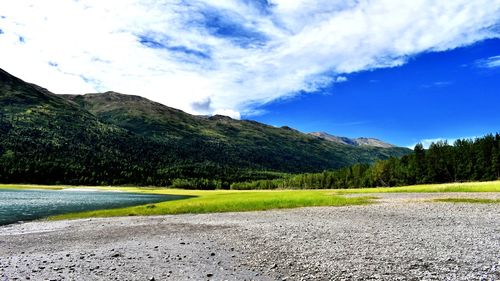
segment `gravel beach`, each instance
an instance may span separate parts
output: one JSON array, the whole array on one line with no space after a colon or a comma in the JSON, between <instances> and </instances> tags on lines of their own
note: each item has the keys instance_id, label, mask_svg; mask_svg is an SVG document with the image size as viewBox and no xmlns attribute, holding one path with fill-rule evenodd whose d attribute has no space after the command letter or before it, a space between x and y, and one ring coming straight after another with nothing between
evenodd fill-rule
<instances>
[{"instance_id":1,"label":"gravel beach","mask_svg":"<svg viewBox=\"0 0 500 281\"><path fill-rule=\"evenodd\" d=\"M320 207L258 212L142 217L128 217L49 222L43 221L17 224L0 227L0 281L13 280L500 280L500 204L481 204L428 202L430 198L447 197L464 197L500 199L499 193L421 194L374 194L379 198L376 204L344 207Z\"/></svg>"}]
</instances>

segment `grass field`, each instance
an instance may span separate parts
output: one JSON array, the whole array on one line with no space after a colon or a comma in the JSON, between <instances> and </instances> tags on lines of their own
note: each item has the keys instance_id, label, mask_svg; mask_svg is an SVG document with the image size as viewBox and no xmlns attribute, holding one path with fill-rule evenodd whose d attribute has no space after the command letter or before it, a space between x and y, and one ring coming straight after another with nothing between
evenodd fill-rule
<instances>
[{"instance_id":1,"label":"grass field","mask_svg":"<svg viewBox=\"0 0 500 281\"><path fill-rule=\"evenodd\" d=\"M61 190L67 188L71 188L74 186L65 186L59 185L61 186L40 185L32 185L12 184L0 184L0 189L37 189L56 190Z\"/></svg>"},{"instance_id":2,"label":"grass field","mask_svg":"<svg viewBox=\"0 0 500 281\"><path fill-rule=\"evenodd\" d=\"M232 212L292 208L314 206L339 206L368 204L372 202L373 197L361 197L349 198L340 196L344 194L373 193L386 193L437 192L500 192L500 181L492 182L457 183L449 184L408 186L406 187L353 189L331 190L282 190L260 191L240 191L222 190L210 191L188 190L153 188L125 187L94 187L60 186L22 185L0 185L0 188L29 189L45 189L58 190L68 188L77 188L94 189L106 191L117 190L126 192L156 194L187 195L194 197L186 199L126 208L102 210L68 214L51 217L50 219L68 219L98 217L125 216L156 215L173 214L196 213ZM453 202L476 203L483 200L447 198L445 202Z\"/></svg>"},{"instance_id":3,"label":"grass field","mask_svg":"<svg viewBox=\"0 0 500 281\"><path fill-rule=\"evenodd\" d=\"M500 192L500 181L492 181L490 182L481 182L459 183L440 184L422 185L407 186L401 187L377 188L347 189L334 190L334 194L349 194L372 193L424 193L447 192Z\"/></svg>"},{"instance_id":4,"label":"grass field","mask_svg":"<svg viewBox=\"0 0 500 281\"><path fill-rule=\"evenodd\" d=\"M455 203L470 203L489 204L500 204L500 199L494 199L474 198L440 198L438 199L437 199L432 200L436 202Z\"/></svg>"},{"instance_id":5,"label":"grass field","mask_svg":"<svg viewBox=\"0 0 500 281\"><path fill-rule=\"evenodd\" d=\"M300 191L193 191L183 190L161 189L120 188L120 190L131 192L141 192L154 194L189 195L194 197L186 199L126 208L93 211L78 213L73 213L56 216L49 218L54 220L61 219L67 219L97 217L128 216L157 215L173 214L194 213L235 212L304 207L313 206L339 206L367 204L371 202L370 197L347 198L340 196L335 196L327 191L308 190Z\"/></svg>"}]
</instances>

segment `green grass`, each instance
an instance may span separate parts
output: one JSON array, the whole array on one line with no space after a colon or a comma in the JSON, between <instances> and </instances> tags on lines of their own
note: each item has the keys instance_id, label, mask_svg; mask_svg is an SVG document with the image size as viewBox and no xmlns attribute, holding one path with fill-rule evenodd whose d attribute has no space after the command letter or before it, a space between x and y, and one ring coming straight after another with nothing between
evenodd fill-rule
<instances>
[{"instance_id":1,"label":"green grass","mask_svg":"<svg viewBox=\"0 0 500 281\"><path fill-rule=\"evenodd\" d=\"M30 185L10 184L0 184L0 189L38 189L57 190L61 190L65 188L69 188L69 186L59 186L39 185Z\"/></svg>"},{"instance_id":2,"label":"green grass","mask_svg":"<svg viewBox=\"0 0 500 281\"><path fill-rule=\"evenodd\" d=\"M234 191L224 190L210 191L130 187L54 186L30 185L0 185L0 188L9 189L42 189L59 190L67 188L80 188L95 189L105 191L117 191L165 195L178 195L193 196L191 198L132 207L72 213L54 216L48 219L53 220L99 217L130 216L164 215L169 214L202 213L233 212L265 210L317 206L340 206L370 204L373 197L348 198L331 194L331 191L323 190L298 190L250 191Z\"/></svg>"},{"instance_id":3,"label":"green grass","mask_svg":"<svg viewBox=\"0 0 500 281\"><path fill-rule=\"evenodd\" d=\"M118 190L125 192L156 194L181 195L194 196L187 199L159 203L133 207L83 212L60 215L48 218L52 220L100 217L156 215L194 213L235 212L317 206L341 206L369 204L374 197L343 197L342 194L364 193L431 192L500 192L500 181L492 182L457 183L449 184L408 186L406 187L352 189L336 190L289 190L257 191L241 191L225 190L209 191L127 187L96 187L62 186L16 185L0 185L0 188L21 189L47 189L58 190L66 188L83 188L96 189L105 191ZM494 203L479 199L463 199L447 198L448 202L461 200L474 201L484 201L480 203Z\"/></svg>"},{"instance_id":4,"label":"green grass","mask_svg":"<svg viewBox=\"0 0 500 281\"><path fill-rule=\"evenodd\" d=\"M500 192L500 181L492 181L490 182L481 182L459 183L442 184L420 185L408 186L400 187L378 188L347 189L334 190L334 194L348 194L371 193L424 193L447 192Z\"/></svg>"},{"instance_id":5,"label":"green grass","mask_svg":"<svg viewBox=\"0 0 500 281\"><path fill-rule=\"evenodd\" d=\"M339 206L367 204L371 202L372 197L344 198L346 197L331 195L331 192L325 191L315 191L311 190L301 191L197 191L162 189L146 189L127 187L118 189L122 191L155 194L186 195L195 196L191 198L133 207L83 212L60 215L48 218L52 220L98 217L131 216L159 215L174 214L197 213L234 212L250 211L292 208L314 206ZM117 189L119 188L103 188L104 190L109 189Z\"/></svg>"},{"instance_id":6,"label":"green grass","mask_svg":"<svg viewBox=\"0 0 500 281\"><path fill-rule=\"evenodd\" d=\"M490 204L500 204L500 199L494 199L474 198L440 198L438 199L437 199L432 200L436 202L455 203L471 203Z\"/></svg>"}]
</instances>

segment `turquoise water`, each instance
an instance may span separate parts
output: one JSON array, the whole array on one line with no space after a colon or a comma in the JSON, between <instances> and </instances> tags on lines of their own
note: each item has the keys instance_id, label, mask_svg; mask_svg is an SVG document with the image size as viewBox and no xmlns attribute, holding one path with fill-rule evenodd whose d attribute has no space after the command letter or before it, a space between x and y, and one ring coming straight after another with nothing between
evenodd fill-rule
<instances>
[{"instance_id":1,"label":"turquoise water","mask_svg":"<svg viewBox=\"0 0 500 281\"><path fill-rule=\"evenodd\" d=\"M0 225L43 218L48 216L73 212L133 206L166 201L182 199L187 196L163 195L137 194L133 193L69 190L24 190L0 189Z\"/></svg>"}]
</instances>

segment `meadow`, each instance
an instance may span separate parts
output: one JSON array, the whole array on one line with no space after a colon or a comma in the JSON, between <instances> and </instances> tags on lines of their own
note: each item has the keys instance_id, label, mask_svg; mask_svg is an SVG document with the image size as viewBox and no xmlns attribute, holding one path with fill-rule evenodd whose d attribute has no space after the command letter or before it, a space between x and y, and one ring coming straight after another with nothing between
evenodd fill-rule
<instances>
[{"instance_id":1,"label":"meadow","mask_svg":"<svg viewBox=\"0 0 500 281\"><path fill-rule=\"evenodd\" d=\"M185 199L131 207L72 213L50 217L51 220L99 217L159 215L197 213L235 212L320 206L337 206L360 205L374 203L376 193L425 193L446 192L450 193L457 192L500 192L500 181L487 182L457 183L447 184L421 185L401 187L383 188L346 189L334 190L270 190L248 191L220 190L210 191L136 187L53 186L33 185L0 185L0 188L21 189L44 189L59 190L69 188L75 188L108 191L118 191L136 193L180 195L192 196ZM481 203L496 203L486 200L447 198L442 202ZM348 194L366 194L366 196L358 197L344 197Z\"/></svg>"},{"instance_id":2,"label":"meadow","mask_svg":"<svg viewBox=\"0 0 500 281\"><path fill-rule=\"evenodd\" d=\"M487 182L474 182L458 183L436 184L419 185L396 187L385 187L371 188L349 189L343 189L335 190L334 193L339 194L352 194L375 193L424 193L451 192L449 193L458 192L500 192L500 181L489 181Z\"/></svg>"},{"instance_id":3,"label":"meadow","mask_svg":"<svg viewBox=\"0 0 500 281\"><path fill-rule=\"evenodd\" d=\"M119 189L128 192L137 192L155 194L186 195L194 197L181 200L124 208L65 214L66 215L55 216L49 219L68 219L98 217L127 216L161 215L172 214L199 213L235 212L252 211L258 211L274 209L280 209L317 206L336 206L359 205L368 204L372 202L373 197L365 196L366 197L349 198L332 194L331 191L304 190L298 191L285 190L273 191L227 191L223 190L209 191L176 190L170 189L147 189L128 187Z\"/></svg>"}]
</instances>

